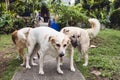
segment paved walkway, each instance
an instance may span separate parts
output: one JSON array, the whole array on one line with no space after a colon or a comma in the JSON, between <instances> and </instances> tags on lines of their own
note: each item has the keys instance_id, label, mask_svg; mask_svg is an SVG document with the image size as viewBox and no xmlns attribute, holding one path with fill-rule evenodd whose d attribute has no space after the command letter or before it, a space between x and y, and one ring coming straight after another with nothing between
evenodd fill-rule
<instances>
[{"instance_id":1,"label":"paved walkway","mask_svg":"<svg viewBox=\"0 0 120 80\"><path fill-rule=\"evenodd\" d=\"M38 66L35 66L30 69L30 70L23 67L21 67L21 69L15 73L12 79L10 80L85 80L85 79L79 70L78 71L77 67L75 72L71 72L69 66L69 59L67 58L64 59L64 64L61 66L64 73L62 76L62 74L58 74L56 68L56 60L50 56L46 56L45 58L44 69L45 74L43 75L39 75L38 72Z\"/></svg>"}]
</instances>

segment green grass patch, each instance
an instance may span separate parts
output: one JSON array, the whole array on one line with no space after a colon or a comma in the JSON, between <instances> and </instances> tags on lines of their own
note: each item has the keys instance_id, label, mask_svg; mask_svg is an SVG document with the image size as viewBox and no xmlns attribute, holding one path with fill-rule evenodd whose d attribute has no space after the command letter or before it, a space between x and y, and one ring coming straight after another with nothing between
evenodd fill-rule
<instances>
[{"instance_id":1,"label":"green grass patch","mask_svg":"<svg viewBox=\"0 0 120 80\"><path fill-rule=\"evenodd\" d=\"M10 34L8 35L1 35L0 33L0 51L4 49L6 46L10 46L11 42L12 43L11 39L11 35Z\"/></svg>"},{"instance_id":2,"label":"green grass patch","mask_svg":"<svg viewBox=\"0 0 120 80\"><path fill-rule=\"evenodd\" d=\"M16 59L16 57L17 53L15 48L11 39L11 35L10 34L8 35L0 35L0 70L1 68L0 73L0 80L11 80L12 77L14 73L18 68L20 66L21 60Z\"/></svg>"},{"instance_id":3,"label":"green grass patch","mask_svg":"<svg viewBox=\"0 0 120 80\"><path fill-rule=\"evenodd\" d=\"M98 77L106 77L110 80L113 80L120 79L120 31L116 30L106 29L107 30L100 31L99 35L95 38L95 40L92 41L96 41L96 42L94 43L98 42L97 43L97 48L90 48L89 51L89 63L87 67L83 67L82 65L84 61L83 58L80 62L76 62L76 64L77 66L86 78L88 80L96 80L94 75L91 74L91 71L94 69L100 71L102 74ZM75 58L76 61L77 55L76 53ZM117 78L114 78L114 76L117 76ZM77 51L76 51L77 54L78 53Z\"/></svg>"},{"instance_id":4,"label":"green grass patch","mask_svg":"<svg viewBox=\"0 0 120 80\"><path fill-rule=\"evenodd\" d=\"M0 79L1 80L11 80L15 72L15 71L19 69L18 67L20 66L21 61L17 59L14 59L10 60L7 64L6 70L4 71L1 78Z\"/></svg>"}]
</instances>

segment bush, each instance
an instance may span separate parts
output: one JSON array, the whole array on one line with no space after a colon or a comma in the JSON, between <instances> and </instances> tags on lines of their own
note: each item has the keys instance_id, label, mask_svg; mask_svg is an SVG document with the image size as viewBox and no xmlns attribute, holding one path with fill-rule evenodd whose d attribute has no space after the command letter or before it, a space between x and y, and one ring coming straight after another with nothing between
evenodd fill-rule
<instances>
[{"instance_id":1,"label":"bush","mask_svg":"<svg viewBox=\"0 0 120 80\"><path fill-rule=\"evenodd\" d=\"M22 27L24 27L25 24L23 19L21 17L20 19L15 17L15 14L10 12L11 11L5 11L0 18L0 34L6 33L6 34L10 33L16 29L18 29Z\"/></svg>"},{"instance_id":2,"label":"bush","mask_svg":"<svg viewBox=\"0 0 120 80\"><path fill-rule=\"evenodd\" d=\"M115 10L116 9L120 7L120 1L119 0L115 0L114 3Z\"/></svg>"},{"instance_id":3,"label":"bush","mask_svg":"<svg viewBox=\"0 0 120 80\"><path fill-rule=\"evenodd\" d=\"M111 26L114 26L110 28L120 28L120 8L118 9L115 10L115 12L114 10L110 16Z\"/></svg>"},{"instance_id":4,"label":"bush","mask_svg":"<svg viewBox=\"0 0 120 80\"><path fill-rule=\"evenodd\" d=\"M59 17L58 22L61 28L66 26L67 23L67 21L70 26L76 26L77 24L77 23L81 22L82 23L86 23L86 22L88 18L86 15L86 14L85 10L83 10L80 4L79 4L75 6L67 6L60 4L54 4L56 5L52 5L53 13L57 13L55 14L59 15Z\"/></svg>"}]
</instances>

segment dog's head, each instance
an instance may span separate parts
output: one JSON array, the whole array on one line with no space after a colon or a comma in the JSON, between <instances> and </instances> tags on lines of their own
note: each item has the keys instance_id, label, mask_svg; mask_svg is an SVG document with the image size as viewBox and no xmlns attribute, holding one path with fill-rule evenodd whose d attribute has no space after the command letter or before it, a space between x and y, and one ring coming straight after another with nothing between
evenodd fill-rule
<instances>
[{"instance_id":1,"label":"dog's head","mask_svg":"<svg viewBox=\"0 0 120 80\"><path fill-rule=\"evenodd\" d=\"M71 34L70 38L72 46L75 48L80 45L80 39L79 41L80 35L78 34Z\"/></svg>"},{"instance_id":2,"label":"dog's head","mask_svg":"<svg viewBox=\"0 0 120 80\"><path fill-rule=\"evenodd\" d=\"M65 53L66 49L70 43L70 40L67 36L63 35L62 36L58 35L59 36L51 36L49 37L49 41L50 43L57 52L59 57L60 57L64 56L66 52Z\"/></svg>"},{"instance_id":3,"label":"dog's head","mask_svg":"<svg viewBox=\"0 0 120 80\"><path fill-rule=\"evenodd\" d=\"M74 31L73 29L73 31L69 29L64 29L63 32L65 34L70 38L71 43L74 48L75 48L80 45L80 33L78 31Z\"/></svg>"}]
</instances>

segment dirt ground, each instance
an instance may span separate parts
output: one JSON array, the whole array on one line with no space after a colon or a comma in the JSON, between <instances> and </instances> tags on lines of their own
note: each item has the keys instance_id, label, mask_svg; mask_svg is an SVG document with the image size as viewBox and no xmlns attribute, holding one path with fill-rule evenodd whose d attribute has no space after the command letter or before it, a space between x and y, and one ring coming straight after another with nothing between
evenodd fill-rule
<instances>
[{"instance_id":1,"label":"dirt ground","mask_svg":"<svg viewBox=\"0 0 120 80\"><path fill-rule=\"evenodd\" d=\"M13 58L16 54L15 55L16 50L14 45L12 44L9 46L5 46L3 50L1 51L0 52L0 76L1 78L2 74L6 69L8 65L7 63L11 60L13 59Z\"/></svg>"}]
</instances>

